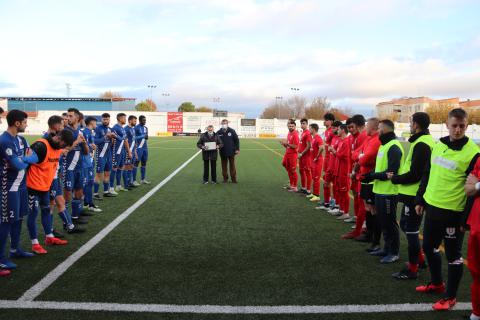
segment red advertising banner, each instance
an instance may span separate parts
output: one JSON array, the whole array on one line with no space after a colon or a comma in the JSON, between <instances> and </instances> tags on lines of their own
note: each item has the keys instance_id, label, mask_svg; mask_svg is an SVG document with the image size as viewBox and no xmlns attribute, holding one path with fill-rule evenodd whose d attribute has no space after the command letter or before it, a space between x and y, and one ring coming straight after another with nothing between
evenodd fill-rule
<instances>
[{"instance_id":1,"label":"red advertising banner","mask_svg":"<svg viewBox=\"0 0 480 320\"><path fill-rule=\"evenodd\" d=\"M183 132L183 113L181 112L168 112L167 115L167 131L170 132Z\"/></svg>"}]
</instances>

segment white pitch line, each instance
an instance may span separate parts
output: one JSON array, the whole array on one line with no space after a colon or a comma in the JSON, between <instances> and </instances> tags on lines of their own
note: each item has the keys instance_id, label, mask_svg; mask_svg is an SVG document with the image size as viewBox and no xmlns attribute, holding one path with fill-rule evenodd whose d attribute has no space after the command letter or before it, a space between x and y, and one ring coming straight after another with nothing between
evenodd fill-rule
<instances>
[{"instance_id":1,"label":"white pitch line","mask_svg":"<svg viewBox=\"0 0 480 320\"><path fill-rule=\"evenodd\" d=\"M168 182L194 159L201 151L201 149L185 162L162 181L116 218L97 234L60 264L43 278L24 293L18 300L19 302L32 301L37 297L63 274L77 261L88 252L102 240L124 220Z\"/></svg>"},{"instance_id":2,"label":"white pitch line","mask_svg":"<svg viewBox=\"0 0 480 320\"><path fill-rule=\"evenodd\" d=\"M233 306L211 305L180 305L158 304L130 304L108 303L85 302L81 303L73 302L35 301L0 300L0 309L37 309L60 310L106 311L117 312L137 312L160 313L181 313L204 314L321 314L362 313L382 313L405 312L423 312L432 311L432 303L411 304L409 303L403 304L365 305L329 305L307 306L286 305L284 306ZM471 310L471 303L457 303L454 310L461 311Z\"/></svg>"}]
</instances>

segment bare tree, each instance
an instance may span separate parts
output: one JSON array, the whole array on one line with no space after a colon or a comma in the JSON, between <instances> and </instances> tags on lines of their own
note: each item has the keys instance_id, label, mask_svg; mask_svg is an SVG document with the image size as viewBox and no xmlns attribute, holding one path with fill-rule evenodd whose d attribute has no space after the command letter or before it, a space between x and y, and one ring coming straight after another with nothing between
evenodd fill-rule
<instances>
[{"instance_id":1,"label":"bare tree","mask_svg":"<svg viewBox=\"0 0 480 320\"><path fill-rule=\"evenodd\" d=\"M260 117L264 119L271 119L275 118L280 119L288 119L293 117L294 115L294 111L287 103L283 102L276 102L269 105L269 106L264 109Z\"/></svg>"},{"instance_id":2,"label":"bare tree","mask_svg":"<svg viewBox=\"0 0 480 320\"><path fill-rule=\"evenodd\" d=\"M316 120L322 119L324 115L331 107L331 102L327 101L327 97L316 97L308 107L306 107L305 112L305 117L309 119L318 119Z\"/></svg>"},{"instance_id":3,"label":"bare tree","mask_svg":"<svg viewBox=\"0 0 480 320\"><path fill-rule=\"evenodd\" d=\"M122 98L122 95L120 93L111 91L109 90L110 91L106 91L100 95L100 98L105 99L109 99Z\"/></svg>"},{"instance_id":4,"label":"bare tree","mask_svg":"<svg viewBox=\"0 0 480 320\"><path fill-rule=\"evenodd\" d=\"M301 96L296 95L289 99L288 100L288 104L291 110L293 110L293 118L301 118L305 116L306 103L306 99L305 98Z\"/></svg>"}]
</instances>

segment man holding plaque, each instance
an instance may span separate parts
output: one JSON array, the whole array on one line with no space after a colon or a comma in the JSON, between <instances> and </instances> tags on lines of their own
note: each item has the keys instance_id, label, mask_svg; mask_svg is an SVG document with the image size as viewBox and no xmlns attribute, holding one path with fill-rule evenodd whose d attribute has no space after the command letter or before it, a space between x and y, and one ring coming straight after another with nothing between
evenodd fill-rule
<instances>
[{"instance_id":1,"label":"man holding plaque","mask_svg":"<svg viewBox=\"0 0 480 320\"><path fill-rule=\"evenodd\" d=\"M211 184L217 184L216 169L216 162L218 155L218 150L223 146L222 141L218 135L214 131L213 125L209 125L206 132L201 135L197 143L197 147L202 150L202 157L204 162L204 166L203 183L208 185L209 179L209 168L211 172Z\"/></svg>"}]
</instances>

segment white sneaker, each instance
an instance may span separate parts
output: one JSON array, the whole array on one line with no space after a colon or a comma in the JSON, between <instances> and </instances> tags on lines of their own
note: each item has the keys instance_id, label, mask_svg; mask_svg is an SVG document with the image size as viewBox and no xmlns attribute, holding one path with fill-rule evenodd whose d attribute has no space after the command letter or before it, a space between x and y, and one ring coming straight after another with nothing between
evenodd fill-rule
<instances>
[{"instance_id":1,"label":"white sneaker","mask_svg":"<svg viewBox=\"0 0 480 320\"><path fill-rule=\"evenodd\" d=\"M335 215L339 213L340 211L340 210L335 208L333 209L328 209L330 210L326 211L332 215Z\"/></svg>"},{"instance_id":2,"label":"white sneaker","mask_svg":"<svg viewBox=\"0 0 480 320\"><path fill-rule=\"evenodd\" d=\"M122 186L120 186L119 191L127 192L130 191Z\"/></svg>"},{"instance_id":3,"label":"white sneaker","mask_svg":"<svg viewBox=\"0 0 480 320\"><path fill-rule=\"evenodd\" d=\"M136 181L135 181L132 183L134 186L138 186L136 187L141 186L139 185L141 184Z\"/></svg>"},{"instance_id":4,"label":"white sneaker","mask_svg":"<svg viewBox=\"0 0 480 320\"><path fill-rule=\"evenodd\" d=\"M350 215L347 213L345 213L341 215L336 218L338 220L345 220L350 218Z\"/></svg>"},{"instance_id":5,"label":"white sneaker","mask_svg":"<svg viewBox=\"0 0 480 320\"><path fill-rule=\"evenodd\" d=\"M141 180L141 183L144 184L150 184L152 183L147 180Z\"/></svg>"},{"instance_id":6,"label":"white sneaker","mask_svg":"<svg viewBox=\"0 0 480 320\"><path fill-rule=\"evenodd\" d=\"M117 188L113 189L115 188L111 188L109 189L109 193L110 193L114 195L118 195L118 193L114 190Z\"/></svg>"},{"instance_id":7,"label":"white sneaker","mask_svg":"<svg viewBox=\"0 0 480 320\"><path fill-rule=\"evenodd\" d=\"M90 211L100 213L98 212L102 212L102 209L98 208L100 207L94 206L89 206L88 209Z\"/></svg>"}]
</instances>

